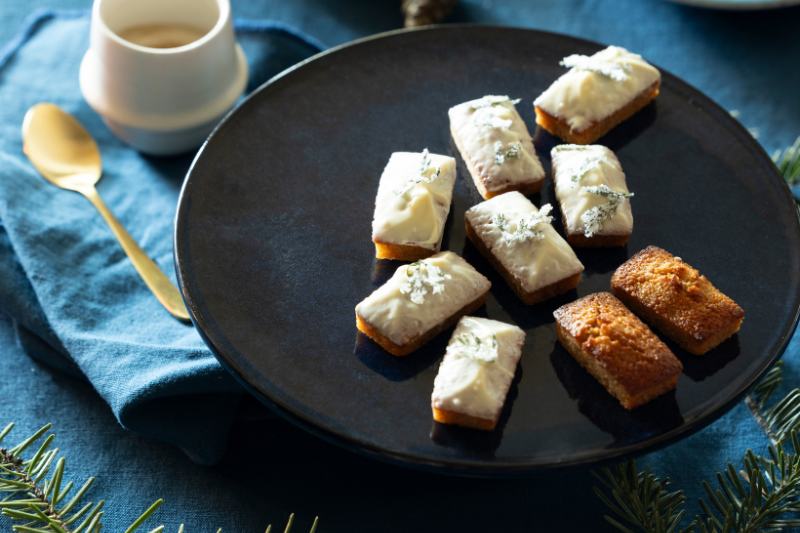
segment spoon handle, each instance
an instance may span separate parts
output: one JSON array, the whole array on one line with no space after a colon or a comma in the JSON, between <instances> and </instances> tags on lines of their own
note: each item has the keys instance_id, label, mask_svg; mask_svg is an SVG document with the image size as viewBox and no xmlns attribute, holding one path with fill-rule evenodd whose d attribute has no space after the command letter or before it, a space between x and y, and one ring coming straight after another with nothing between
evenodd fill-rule
<instances>
[{"instance_id":1,"label":"spoon handle","mask_svg":"<svg viewBox=\"0 0 800 533\"><path fill-rule=\"evenodd\" d=\"M98 210L110 227L141 277L162 305L176 318L183 321L189 321L190 317L184 303L180 292L164 273L140 247L106 206L93 186L83 186L76 190L88 198Z\"/></svg>"}]
</instances>

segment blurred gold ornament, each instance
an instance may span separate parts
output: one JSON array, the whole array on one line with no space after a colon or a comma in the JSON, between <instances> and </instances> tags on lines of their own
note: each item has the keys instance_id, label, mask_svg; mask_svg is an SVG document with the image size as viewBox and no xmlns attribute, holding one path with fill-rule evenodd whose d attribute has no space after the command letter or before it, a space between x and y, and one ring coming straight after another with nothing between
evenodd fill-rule
<instances>
[{"instance_id":1,"label":"blurred gold ornament","mask_svg":"<svg viewBox=\"0 0 800 533\"><path fill-rule=\"evenodd\" d=\"M439 23L443 21L450 16L458 0L402 0L402 9L405 19L405 27L407 28Z\"/></svg>"}]
</instances>

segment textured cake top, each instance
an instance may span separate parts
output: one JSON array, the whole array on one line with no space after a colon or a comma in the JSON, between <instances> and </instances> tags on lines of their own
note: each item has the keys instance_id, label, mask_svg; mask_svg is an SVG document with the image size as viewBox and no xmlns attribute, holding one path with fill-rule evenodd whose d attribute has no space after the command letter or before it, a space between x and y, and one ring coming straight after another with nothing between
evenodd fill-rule
<instances>
[{"instance_id":1,"label":"textured cake top","mask_svg":"<svg viewBox=\"0 0 800 533\"><path fill-rule=\"evenodd\" d=\"M455 253L447 251L399 268L391 278L356 307L357 314L397 345L403 346L448 318L489 290L491 282Z\"/></svg>"},{"instance_id":2,"label":"textured cake top","mask_svg":"<svg viewBox=\"0 0 800 533\"><path fill-rule=\"evenodd\" d=\"M452 336L434 382L432 397L432 407L484 419L497 420L503 406L520 357L526 334L519 327L494 320L472 317L463 317L459 322Z\"/></svg>"},{"instance_id":3,"label":"textured cake top","mask_svg":"<svg viewBox=\"0 0 800 533\"><path fill-rule=\"evenodd\" d=\"M618 268L612 278L612 289L624 292L671 322L675 327L688 334L697 341L701 342L744 317L744 311L731 299L715 288L708 279L681 259L658 247L650 246L636 254Z\"/></svg>"},{"instance_id":4,"label":"textured cake top","mask_svg":"<svg viewBox=\"0 0 800 533\"><path fill-rule=\"evenodd\" d=\"M529 293L562 280L583 271L583 266L568 243L557 233L550 223L549 204L540 211L521 193L513 191L495 197L470 208L465 215L473 229L488 249L507 270L520 281L523 289Z\"/></svg>"},{"instance_id":5,"label":"textured cake top","mask_svg":"<svg viewBox=\"0 0 800 533\"><path fill-rule=\"evenodd\" d=\"M490 96L457 105L449 110L451 127L460 144L462 154L475 171L482 187L489 192L503 189L511 185L523 182L537 181L544 178L545 173L533 147L532 139L525 125L514 106L517 101L512 101L506 96Z\"/></svg>"},{"instance_id":6,"label":"textured cake top","mask_svg":"<svg viewBox=\"0 0 800 533\"><path fill-rule=\"evenodd\" d=\"M683 368L680 362L663 342L640 320L610 293L596 293L563 306L554 312L557 321L599 365L624 387L628 394L634 396L679 374Z\"/></svg>"},{"instance_id":7,"label":"textured cake top","mask_svg":"<svg viewBox=\"0 0 800 533\"><path fill-rule=\"evenodd\" d=\"M595 145L586 146L565 144L554 147L551 154L556 195L560 203L566 226L565 230L570 233L582 233L589 238L593 235L628 234L632 233L633 219L629 199L625 197L629 192L626 183L625 175L615 154L605 146Z\"/></svg>"},{"instance_id":8,"label":"textured cake top","mask_svg":"<svg viewBox=\"0 0 800 533\"><path fill-rule=\"evenodd\" d=\"M421 153L398 152L392 155L382 174L377 195L373 227L373 240L381 243L417 246L434 251L442 235L445 222L449 212L456 175L455 160L451 157L428 153L427 149Z\"/></svg>"},{"instance_id":9,"label":"textured cake top","mask_svg":"<svg viewBox=\"0 0 800 533\"><path fill-rule=\"evenodd\" d=\"M574 132L582 132L593 124L602 120L631 102L641 93L660 79L660 72L639 55L631 53L622 47L611 46L589 57L574 55L563 59L562 65L572 67L535 100L534 105L551 115L565 121Z\"/></svg>"}]
</instances>

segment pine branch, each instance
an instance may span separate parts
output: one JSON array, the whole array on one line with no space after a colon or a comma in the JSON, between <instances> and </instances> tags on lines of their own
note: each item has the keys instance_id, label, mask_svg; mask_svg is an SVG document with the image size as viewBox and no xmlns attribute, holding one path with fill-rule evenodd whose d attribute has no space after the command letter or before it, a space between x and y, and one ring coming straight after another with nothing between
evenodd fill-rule
<instances>
[{"instance_id":1,"label":"pine branch","mask_svg":"<svg viewBox=\"0 0 800 533\"><path fill-rule=\"evenodd\" d=\"M794 144L783 151L778 150L773 154L772 158L786 181L790 188L800 183L800 137L798 137ZM794 196L796 202L800 209L800 200L798 196Z\"/></svg>"},{"instance_id":2,"label":"pine branch","mask_svg":"<svg viewBox=\"0 0 800 533\"><path fill-rule=\"evenodd\" d=\"M769 458L759 456L748 450L743 460L744 469L738 473L731 462L723 474L717 473L718 489L714 490L707 481L702 481L707 498L698 500L706 518L698 516L680 533L688 533L696 528L702 533L753 533L767 531L781 531L787 528L800 527L800 521L792 514L800 512L800 446L797 434L800 423L800 390L794 390L761 415L760 411L782 383L782 362L779 362L761 381L747 398L748 404L756 413L776 444L768 447ZM637 472L634 460L616 466L613 473L607 468L603 469L606 479L592 472L612 493L614 502L599 488L594 489L599 498L617 514L638 530L647 533L675 533L685 515L685 499L683 491L668 492L669 478L662 482L649 473L649 467L643 472ZM607 521L625 533L633 533L632 529L605 515ZM791 440L792 453L787 452L782 441Z\"/></svg>"},{"instance_id":3,"label":"pine branch","mask_svg":"<svg viewBox=\"0 0 800 533\"><path fill-rule=\"evenodd\" d=\"M592 473L611 493L615 503L610 500L601 489L594 487L595 492L601 500L623 519L645 533L674 533L687 511L682 509L686 499L682 490L668 493L669 479L659 480L649 472L649 467L643 472L637 472L635 461L631 461L615 465L614 472L607 468L602 469L605 479L594 471ZM625 533L633 533L630 529L606 514L605 519L610 523ZM696 522L692 522L682 533L693 531Z\"/></svg>"},{"instance_id":4,"label":"pine branch","mask_svg":"<svg viewBox=\"0 0 800 533\"><path fill-rule=\"evenodd\" d=\"M799 137L792 146L787 148L782 153L779 149L774 153L772 158L784 178L790 186L797 184L800 180L800 137Z\"/></svg>"},{"instance_id":5,"label":"pine branch","mask_svg":"<svg viewBox=\"0 0 800 533\"><path fill-rule=\"evenodd\" d=\"M744 471L738 473L730 462L724 476L717 473L719 488L715 492L707 482L702 483L713 508L701 498L700 505L706 515L706 522L701 526L701 531L717 532L752 533L763 531L780 531L787 528L800 527L800 521L786 516L800 511L800 454L786 452L781 442L775 447L769 445L768 450L770 458L757 456L749 449L744 458ZM790 436L793 450L800 450L797 433L792 429ZM701 519L697 517L696 521L700 523Z\"/></svg>"},{"instance_id":6,"label":"pine branch","mask_svg":"<svg viewBox=\"0 0 800 533\"><path fill-rule=\"evenodd\" d=\"M75 510L92 485L95 478L88 479L72 497L67 499L74 486L73 482L63 483L66 460L62 457L56 461L51 476L47 478L59 450L50 448L55 436L50 433L29 460L23 459L22 454L45 435L52 425L48 424L24 441L10 449L0 446L0 493L7 493L6 497L0 500L0 515L24 522L11 528L16 533L99 533L102 529L104 500L96 504L90 502L79 509ZM164 500L158 500L127 528L125 533L134 533L161 505ZM15 426L12 422L0 432L0 445ZM294 517L292 513L284 533L290 533ZM149 533L161 533L165 530L163 524ZM318 523L318 516L312 526L311 533L315 533ZM184 527L182 523L177 533L184 533ZM269 525L267 533L272 529Z\"/></svg>"},{"instance_id":7,"label":"pine branch","mask_svg":"<svg viewBox=\"0 0 800 533\"><path fill-rule=\"evenodd\" d=\"M768 400L781 384L783 380L782 371L783 361L778 361L772 369L761 380L753 390L750 395L759 408L763 408Z\"/></svg>"},{"instance_id":8,"label":"pine branch","mask_svg":"<svg viewBox=\"0 0 800 533\"><path fill-rule=\"evenodd\" d=\"M783 362L779 361L769 372L746 399L747 404L755 418L762 427L774 446L788 438L792 430L800 431L800 390L796 389L792 391L780 401L771 407L764 409L767 402L783 381L782 368Z\"/></svg>"}]
</instances>

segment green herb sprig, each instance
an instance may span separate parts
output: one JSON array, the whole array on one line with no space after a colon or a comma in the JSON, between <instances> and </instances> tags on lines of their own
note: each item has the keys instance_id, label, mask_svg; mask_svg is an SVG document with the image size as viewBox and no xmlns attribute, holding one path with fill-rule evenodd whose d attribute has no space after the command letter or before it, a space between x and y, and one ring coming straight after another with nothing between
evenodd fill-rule
<instances>
[{"instance_id":1,"label":"green herb sprig","mask_svg":"<svg viewBox=\"0 0 800 533\"><path fill-rule=\"evenodd\" d=\"M408 266L406 271L407 279L400 289L401 294L410 294L411 301L419 305L424 303L425 296L430 289L431 294L436 294L444 291L444 281L451 279L450 275L445 273L437 266L421 261L416 261Z\"/></svg>"},{"instance_id":2,"label":"green herb sprig","mask_svg":"<svg viewBox=\"0 0 800 533\"><path fill-rule=\"evenodd\" d=\"M527 219L520 219L517 223L517 227L515 231L511 232L508 227L508 222L506 217L503 213L496 215L492 222L500 231L506 244L510 246L518 244L523 242L539 240L543 238L544 234L542 229L537 227L542 224L550 224L554 218L548 214L553 210L551 204L545 204L536 212L532 212Z\"/></svg>"},{"instance_id":3,"label":"green herb sprig","mask_svg":"<svg viewBox=\"0 0 800 533\"><path fill-rule=\"evenodd\" d=\"M592 186L582 187L582 190L595 195L606 197L607 201L603 204L598 205L586 211L580 216L585 226L584 233L586 237L591 237L602 229L604 222L607 220L613 219L618 209L626 199L634 196L634 193L622 193L612 190L607 185L603 184L599 186Z\"/></svg>"},{"instance_id":4,"label":"green herb sprig","mask_svg":"<svg viewBox=\"0 0 800 533\"><path fill-rule=\"evenodd\" d=\"M506 159L513 158L521 158L522 147L520 142L512 143L510 147L507 151L503 152L503 144L501 140L494 143L495 159L495 163L502 165Z\"/></svg>"},{"instance_id":5,"label":"green herb sprig","mask_svg":"<svg viewBox=\"0 0 800 533\"><path fill-rule=\"evenodd\" d=\"M407 178L406 184L402 187L393 191L395 195L402 196L412 189L415 186L420 183L431 183L439 177L441 173L441 167L436 167L434 172L427 178L424 177L425 172L431 167L431 159L430 154L427 148L425 148L422 153L422 158L419 166L415 174Z\"/></svg>"},{"instance_id":6,"label":"green herb sprig","mask_svg":"<svg viewBox=\"0 0 800 533\"><path fill-rule=\"evenodd\" d=\"M463 356L480 362L493 363L497 361L498 357L498 344L496 334L492 333L488 339L483 339L473 332L469 332L458 336L455 340L459 345L457 352Z\"/></svg>"},{"instance_id":7,"label":"green herb sprig","mask_svg":"<svg viewBox=\"0 0 800 533\"><path fill-rule=\"evenodd\" d=\"M618 63L610 61L606 61L583 55L574 54L564 58L558 63L562 66L582 71L590 71L602 75L619 82L625 81L628 77L628 73L632 70L630 65L626 63Z\"/></svg>"},{"instance_id":8,"label":"green herb sprig","mask_svg":"<svg viewBox=\"0 0 800 533\"><path fill-rule=\"evenodd\" d=\"M491 107L508 102L514 105L518 104L522 99L511 99L507 96L498 96L488 95L468 103L469 108L476 110L482 108Z\"/></svg>"}]
</instances>

